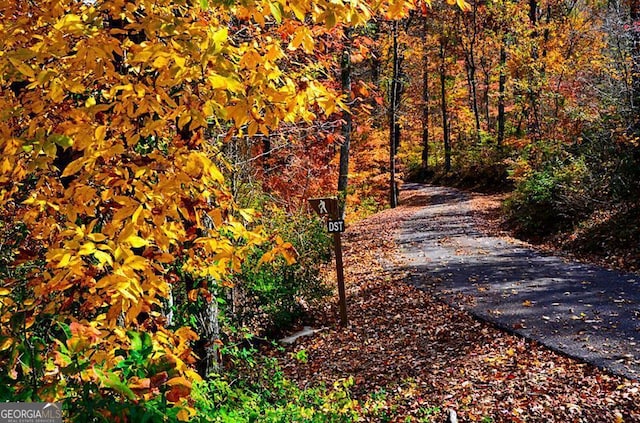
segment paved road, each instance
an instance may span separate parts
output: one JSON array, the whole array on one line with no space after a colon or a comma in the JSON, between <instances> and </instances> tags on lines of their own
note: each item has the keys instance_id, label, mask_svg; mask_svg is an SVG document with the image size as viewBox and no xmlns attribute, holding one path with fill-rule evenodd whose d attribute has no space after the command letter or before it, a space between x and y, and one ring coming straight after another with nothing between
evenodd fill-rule
<instances>
[{"instance_id":1,"label":"paved road","mask_svg":"<svg viewBox=\"0 0 640 423\"><path fill-rule=\"evenodd\" d=\"M485 235L479 230L471 219L469 197L456 189L405 183L403 190L412 195L414 203L424 203L424 207L416 207L416 212L412 218L404 222L397 236L405 271L409 272L411 283L430 291L452 305L464 308L480 318L544 344L553 349L632 379L640 378L640 275L616 272L593 266L573 262L540 253L519 242Z\"/></svg>"}]
</instances>

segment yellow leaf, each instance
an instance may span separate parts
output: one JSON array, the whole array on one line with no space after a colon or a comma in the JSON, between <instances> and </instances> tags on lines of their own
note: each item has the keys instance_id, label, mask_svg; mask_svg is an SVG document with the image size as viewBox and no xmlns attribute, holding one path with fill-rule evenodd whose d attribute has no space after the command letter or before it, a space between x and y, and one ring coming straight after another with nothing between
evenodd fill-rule
<instances>
[{"instance_id":1,"label":"yellow leaf","mask_svg":"<svg viewBox=\"0 0 640 423\"><path fill-rule=\"evenodd\" d=\"M107 127L103 125L104 126L98 126L95 130L94 136L96 140L100 142L104 140L106 135Z\"/></svg>"},{"instance_id":2,"label":"yellow leaf","mask_svg":"<svg viewBox=\"0 0 640 423\"><path fill-rule=\"evenodd\" d=\"M85 165L88 161L85 157L81 157L69 163L62 173L61 177L65 177L73 175L80 171Z\"/></svg>"},{"instance_id":3,"label":"yellow leaf","mask_svg":"<svg viewBox=\"0 0 640 423\"><path fill-rule=\"evenodd\" d=\"M132 222L137 225L141 214L143 210L143 208L142 203L141 206L140 204L134 213L133 212L132 218Z\"/></svg>"},{"instance_id":4,"label":"yellow leaf","mask_svg":"<svg viewBox=\"0 0 640 423\"><path fill-rule=\"evenodd\" d=\"M97 242L101 242L105 241L107 237L104 234L100 233L92 233L87 235L87 238L92 241Z\"/></svg>"},{"instance_id":5,"label":"yellow leaf","mask_svg":"<svg viewBox=\"0 0 640 423\"><path fill-rule=\"evenodd\" d=\"M70 263L71 259L71 254L69 253L65 253L60 261L56 267L58 268L62 268L67 266Z\"/></svg>"},{"instance_id":6,"label":"yellow leaf","mask_svg":"<svg viewBox=\"0 0 640 423\"><path fill-rule=\"evenodd\" d=\"M130 267L131 269L138 270L143 270L147 268L148 263L146 259L144 257L136 255L134 255L126 258L124 262L124 265Z\"/></svg>"},{"instance_id":7,"label":"yellow leaf","mask_svg":"<svg viewBox=\"0 0 640 423\"><path fill-rule=\"evenodd\" d=\"M9 289L5 288L0 288L0 296L5 296L9 295L11 291Z\"/></svg>"},{"instance_id":8,"label":"yellow leaf","mask_svg":"<svg viewBox=\"0 0 640 423\"><path fill-rule=\"evenodd\" d=\"M225 77L221 75L213 74L208 79L214 89L225 89L231 92L237 93L241 93L245 90L242 84L236 80L231 78Z\"/></svg>"},{"instance_id":9,"label":"yellow leaf","mask_svg":"<svg viewBox=\"0 0 640 423\"><path fill-rule=\"evenodd\" d=\"M306 12L306 10L301 8L304 5L300 2L296 2L294 1L289 3L289 5L298 20L303 21L305 20Z\"/></svg>"},{"instance_id":10,"label":"yellow leaf","mask_svg":"<svg viewBox=\"0 0 640 423\"><path fill-rule=\"evenodd\" d=\"M264 263L268 263L274 260L274 252L272 251L266 251L259 260L257 264L258 268L259 267Z\"/></svg>"},{"instance_id":11,"label":"yellow leaf","mask_svg":"<svg viewBox=\"0 0 640 423\"><path fill-rule=\"evenodd\" d=\"M13 344L13 339L11 338L5 338L0 345L0 351L4 351L10 348Z\"/></svg>"},{"instance_id":12,"label":"yellow leaf","mask_svg":"<svg viewBox=\"0 0 640 423\"><path fill-rule=\"evenodd\" d=\"M186 112L182 113L184 114L181 114L178 120L178 128L182 128L186 125L191 121L191 117L190 113Z\"/></svg>"},{"instance_id":13,"label":"yellow leaf","mask_svg":"<svg viewBox=\"0 0 640 423\"><path fill-rule=\"evenodd\" d=\"M185 386L189 388L191 388L191 382L190 382L183 377L174 377L165 383L169 386L174 386L178 385Z\"/></svg>"},{"instance_id":14,"label":"yellow leaf","mask_svg":"<svg viewBox=\"0 0 640 423\"><path fill-rule=\"evenodd\" d=\"M250 223L254 221L254 217L256 213L257 212L253 209L240 209L239 212L242 217L248 222Z\"/></svg>"},{"instance_id":15,"label":"yellow leaf","mask_svg":"<svg viewBox=\"0 0 640 423\"><path fill-rule=\"evenodd\" d=\"M167 66L170 61L170 56L166 55L163 54L156 57L153 62L153 67L160 69L167 67Z\"/></svg>"},{"instance_id":16,"label":"yellow leaf","mask_svg":"<svg viewBox=\"0 0 640 423\"><path fill-rule=\"evenodd\" d=\"M313 53L315 42L313 38L308 31L306 35L303 39L303 45L305 52L309 54Z\"/></svg>"},{"instance_id":17,"label":"yellow leaf","mask_svg":"<svg viewBox=\"0 0 640 423\"><path fill-rule=\"evenodd\" d=\"M18 60L13 58L9 58L9 60L18 71L24 75L30 78L35 78L35 73L31 67L24 63Z\"/></svg>"},{"instance_id":18,"label":"yellow leaf","mask_svg":"<svg viewBox=\"0 0 640 423\"><path fill-rule=\"evenodd\" d=\"M148 241L136 235L133 235L128 237L125 241L129 243L134 248L140 248L145 246L148 245Z\"/></svg>"},{"instance_id":19,"label":"yellow leaf","mask_svg":"<svg viewBox=\"0 0 640 423\"><path fill-rule=\"evenodd\" d=\"M97 259L102 266L106 263L108 263L111 267L113 264L113 260L110 254L104 252L99 250L97 250L93 252L93 256Z\"/></svg>"},{"instance_id":20,"label":"yellow leaf","mask_svg":"<svg viewBox=\"0 0 640 423\"><path fill-rule=\"evenodd\" d=\"M60 19L54 26L55 29L63 31L76 32L82 31L84 27L80 16L73 14L67 14Z\"/></svg>"},{"instance_id":21,"label":"yellow leaf","mask_svg":"<svg viewBox=\"0 0 640 423\"><path fill-rule=\"evenodd\" d=\"M282 20L282 6L277 2L269 2L269 7L272 15L276 21L276 22L280 24Z\"/></svg>"},{"instance_id":22,"label":"yellow leaf","mask_svg":"<svg viewBox=\"0 0 640 423\"><path fill-rule=\"evenodd\" d=\"M288 47L290 50L294 50L298 48L302 43L304 36L304 32L302 27L299 27L295 32L294 36Z\"/></svg>"},{"instance_id":23,"label":"yellow leaf","mask_svg":"<svg viewBox=\"0 0 640 423\"><path fill-rule=\"evenodd\" d=\"M227 41L228 37L228 31L227 27L223 27L217 31L213 34L212 38L215 44L219 45Z\"/></svg>"},{"instance_id":24,"label":"yellow leaf","mask_svg":"<svg viewBox=\"0 0 640 423\"><path fill-rule=\"evenodd\" d=\"M191 415L196 413L194 412L190 412L187 408L183 407L181 407L176 416L179 421L184 421L182 422L190 421L191 419Z\"/></svg>"},{"instance_id":25,"label":"yellow leaf","mask_svg":"<svg viewBox=\"0 0 640 423\"><path fill-rule=\"evenodd\" d=\"M97 250L95 244L92 242L88 242L84 244L83 244L79 251L78 252L79 255L89 255L93 253Z\"/></svg>"},{"instance_id":26,"label":"yellow leaf","mask_svg":"<svg viewBox=\"0 0 640 423\"><path fill-rule=\"evenodd\" d=\"M470 4L464 0L456 0L456 2L459 8L464 11L469 11L472 9Z\"/></svg>"},{"instance_id":27,"label":"yellow leaf","mask_svg":"<svg viewBox=\"0 0 640 423\"><path fill-rule=\"evenodd\" d=\"M56 79L55 79L50 83L49 95L51 99L52 100L57 103L59 103L63 101L65 96L63 88L60 82Z\"/></svg>"}]
</instances>

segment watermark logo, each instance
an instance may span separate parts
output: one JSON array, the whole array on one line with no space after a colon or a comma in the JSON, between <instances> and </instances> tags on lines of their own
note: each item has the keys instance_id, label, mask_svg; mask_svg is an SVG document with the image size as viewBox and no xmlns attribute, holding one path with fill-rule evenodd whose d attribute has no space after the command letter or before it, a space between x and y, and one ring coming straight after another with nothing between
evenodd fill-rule
<instances>
[{"instance_id":1,"label":"watermark logo","mask_svg":"<svg viewBox=\"0 0 640 423\"><path fill-rule=\"evenodd\" d=\"M62 412L60 404L56 403L0 403L0 423L62 423Z\"/></svg>"}]
</instances>

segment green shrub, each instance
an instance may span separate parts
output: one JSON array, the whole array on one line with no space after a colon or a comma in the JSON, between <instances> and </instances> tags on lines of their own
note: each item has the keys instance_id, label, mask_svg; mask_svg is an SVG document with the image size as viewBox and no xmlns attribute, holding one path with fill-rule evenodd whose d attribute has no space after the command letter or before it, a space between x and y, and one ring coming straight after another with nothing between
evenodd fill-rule
<instances>
[{"instance_id":1,"label":"green shrub","mask_svg":"<svg viewBox=\"0 0 640 423\"><path fill-rule=\"evenodd\" d=\"M511 170L516 186L513 194L506 204L509 215L522 234L531 235L544 235L571 228L595 211L610 208L612 204L636 202L640 191L640 149L634 139L627 134L604 128L591 128L583 134L581 139L570 145L547 142L540 142L521 151Z\"/></svg>"},{"instance_id":2,"label":"green shrub","mask_svg":"<svg viewBox=\"0 0 640 423\"><path fill-rule=\"evenodd\" d=\"M510 218L517 226L521 233L529 235L546 235L571 226L588 213L588 206L585 200L585 195L582 182L586 177L588 171L583 160L579 159L572 159L565 162L556 161L548 164L544 169L532 171L517 183L515 190L507 201L506 206Z\"/></svg>"},{"instance_id":3,"label":"green shrub","mask_svg":"<svg viewBox=\"0 0 640 423\"><path fill-rule=\"evenodd\" d=\"M289 212L273 207L265 212L259 223L264 225L267 232L292 244L297 253L296 263L289 264L281 257L277 257L274 261L258 265L259 260L271 246L267 245L255 251L243 265L242 272L238 277L234 300L235 314L228 316L234 325L241 326L247 325L259 331L276 332L282 328L289 326L304 315L306 308L315 301L323 298L332 291L324 285L320 275L320 267L331 258L331 240L323 225L318 219L300 211Z\"/></svg>"},{"instance_id":4,"label":"green shrub","mask_svg":"<svg viewBox=\"0 0 640 423\"><path fill-rule=\"evenodd\" d=\"M375 412L377 403L385 399L380 399L375 403L370 401L365 404L353 399L349 390L354 382L350 379L336 381L330 389L323 386L302 389L287 379L274 359L257 357L257 364L221 374L205 382L195 383L192 395L197 415L192 421L199 422L216 422L233 423L256 422L306 422L313 423L362 421L366 414Z\"/></svg>"}]
</instances>

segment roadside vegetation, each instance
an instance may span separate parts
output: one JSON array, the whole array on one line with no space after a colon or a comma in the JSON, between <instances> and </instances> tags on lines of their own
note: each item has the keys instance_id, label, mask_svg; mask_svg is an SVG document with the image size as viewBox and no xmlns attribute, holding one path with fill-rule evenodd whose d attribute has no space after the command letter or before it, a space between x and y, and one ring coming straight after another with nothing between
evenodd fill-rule
<instances>
[{"instance_id":1,"label":"roadside vegetation","mask_svg":"<svg viewBox=\"0 0 640 423\"><path fill-rule=\"evenodd\" d=\"M364 347L340 336L378 323L370 316L342 332L334 318L331 238L308 206L308 198L337 196L348 227L397 204L402 181L421 180L510 193L505 205L508 226L520 236L553 242L624 268L638 269L640 52L637 27L638 2L532 1L527 3L466 1L218 0L44 0L37 2L11 1L0 3L0 363L0 401L53 401L62 403L70 421L248 421L430 421L454 401L420 386L386 360L358 376L345 364L337 373L310 370L312 349L281 350L273 341L308 324L328 327L326 335L344 341L342 349ZM368 245L369 254L356 255L354 240L344 255L360 262L354 286L380 276L375 245ZM379 242L396 222L373 219L382 226L362 233ZM489 422L495 409L479 407L468 413ZM400 344L395 351L378 355L403 360ZM384 376L378 385L366 384L377 374ZM504 357L517 346L509 339ZM364 317L368 304L358 304Z\"/></svg>"}]
</instances>

